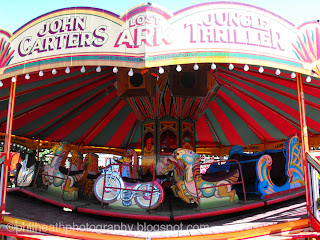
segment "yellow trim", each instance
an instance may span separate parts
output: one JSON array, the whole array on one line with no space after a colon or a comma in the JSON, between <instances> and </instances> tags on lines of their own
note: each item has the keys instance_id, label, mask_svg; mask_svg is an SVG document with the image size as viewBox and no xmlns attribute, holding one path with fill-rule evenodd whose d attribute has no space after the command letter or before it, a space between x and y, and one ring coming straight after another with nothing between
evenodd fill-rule
<instances>
[{"instance_id":1,"label":"yellow trim","mask_svg":"<svg viewBox=\"0 0 320 240\"><path fill-rule=\"evenodd\" d=\"M230 232L216 234L212 234L197 236L177 237L174 239L199 239L200 236L202 240L213 239L226 239L231 240L271 235L280 234L286 232L301 232L310 226L308 217L305 219L300 219L300 220L266 226L242 231ZM30 230L61 236L70 237L79 237L82 239L123 239L127 240L134 239L145 239L144 237L142 238L129 237L117 235L96 233L91 232L79 231L71 230L39 223L29 221L11 217L5 215L3 222L10 227L16 226L20 228L24 228ZM167 240L169 238L157 238L158 240L165 239Z\"/></svg>"},{"instance_id":2,"label":"yellow trim","mask_svg":"<svg viewBox=\"0 0 320 240\"><path fill-rule=\"evenodd\" d=\"M305 63L297 60L287 59L280 57L278 59L290 62L300 64L302 67L293 66L289 64L279 63L275 61L258 59L254 59L243 57L215 56L208 56L204 57L198 56L200 57L191 57L177 58L158 60L150 60L139 62L128 62L124 60L97 59L95 60L80 60L66 61L37 65L29 67L25 67L8 73L3 72L8 68L13 68L22 64L21 62L13 64L0 68L0 80L17 75L29 73L42 70L46 70L54 68L61 68L73 66L73 67L80 66L112 66L134 68L139 69L182 64L205 63L225 63L246 64L266 67L277 68L306 75L310 75L310 70L303 68ZM64 54L33 59L26 61L23 64L27 64L31 62L40 62L43 60L68 57L75 57L75 58L84 53L73 53L75 54ZM118 55L123 57L128 56L128 54L117 52L104 52L103 55ZM100 56L98 52L85 53L86 57L87 56ZM136 53L134 54L129 54L130 58L132 56L139 57L143 57L143 53ZM319 74L314 73L311 78L320 78ZM162 55L171 54L166 52L161 52ZM257 53L252 53L252 55L260 56ZM193 54L197 49L191 49ZM179 52L172 52L172 54L179 54ZM270 56L270 58L278 56ZM152 58L152 55L147 56Z\"/></svg>"},{"instance_id":3,"label":"yellow trim","mask_svg":"<svg viewBox=\"0 0 320 240\"><path fill-rule=\"evenodd\" d=\"M140 238L128 237L110 234L103 234L95 233L91 232L77 231L70 229L64 229L64 228L53 225L52 226L21 219L7 216L3 216L3 222L13 229L14 226L19 227L19 231L23 228L29 230L37 231L38 232L42 233L46 233L58 236L71 237L73 237L81 239L102 239L119 240L123 239L127 240L134 239L146 239L144 238Z\"/></svg>"},{"instance_id":4,"label":"yellow trim","mask_svg":"<svg viewBox=\"0 0 320 240\"><path fill-rule=\"evenodd\" d=\"M293 231L299 228L302 232L304 229L309 227L309 219L303 219L299 220L285 223L276 224L274 225L257 228L255 228L248 230L233 232L222 233L218 234L204 235L198 236L180 237L174 238L178 240L186 239L190 240L191 239L197 239L201 238L201 240L205 240L210 239L210 240L217 239L233 240L240 239L244 239L253 237L257 237L261 236L262 237L268 235L286 232L289 231ZM166 238L157 238L157 240L163 240Z\"/></svg>"},{"instance_id":5,"label":"yellow trim","mask_svg":"<svg viewBox=\"0 0 320 240\"><path fill-rule=\"evenodd\" d=\"M223 156L228 155L230 150L231 146L227 146L207 147L200 145L201 146L196 148L196 152L200 154L205 154L219 156ZM244 151L253 152L259 152L268 149L282 149L282 144L287 140L281 140L283 141L279 141L270 143L255 144L244 146L243 147ZM320 135L315 135L317 136L309 136L309 140L310 146L317 148L320 146Z\"/></svg>"},{"instance_id":6,"label":"yellow trim","mask_svg":"<svg viewBox=\"0 0 320 240\"><path fill-rule=\"evenodd\" d=\"M116 61L114 60L107 60L100 59L96 60L80 60L66 61L54 63L50 63L29 67L23 67L23 73L29 73L33 71L36 71L50 69L50 70L54 67L62 68L63 67L89 66L96 66L99 64L102 66L109 66L104 63L109 62L116 63L117 67L125 67L125 64L120 64L121 60ZM98 56L101 54L97 52L88 52L82 53L65 54L50 56L42 57L29 60L23 62L23 65L34 62L40 62L44 60L52 59L69 58L75 58L80 56L84 54L87 56ZM103 52L102 57L112 55L116 55L122 57L126 57L127 55L126 53L114 52ZM0 69L0 72L2 75L6 68L13 68L22 65L22 61L17 63L13 64L3 67L5 68ZM130 54L130 56L139 57L143 57L142 53L135 54ZM10 72L10 74L17 72L21 72L22 68L13 72Z\"/></svg>"},{"instance_id":7,"label":"yellow trim","mask_svg":"<svg viewBox=\"0 0 320 240\"><path fill-rule=\"evenodd\" d=\"M11 143L16 143L31 149L37 149L38 147L41 149L50 149L59 143L57 142L52 142L39 140L35 139L31 139L14 135L12 135L11 139ZM117 148L102 147L86 146L79 146L70 144L70 150L74 150L78 151L82 153L87 153L91 152L100 153L106 153L118 155L123 156L125 155L126 151L125 149ZM4 141L5 139L5 133L0 133L0 141Z\"/></svg>"},{"instance_id":8,"label":"yellow trim","mask_svg":"<svg viewBox=\"0 0 320 240\"><path fill-rule=\"evenodd\" d=\"M71 145L72 149L78 150L84 153L93 152L100 153L98 152L105 153L117 154L124 156L126 151L125 149L117 148L100 147L88 146L81 146ZM205 154L219 156L223 156L228 155L230 150L231 146L205 147L201 145L200 147L196 148L196 152L200 154ZM282 149L282 145L286 140L269 143L255 144L243 146L244 151L255 152L262 151L268 149ZM22 145L31 149L37 149L38 143L37 139L31 139L14 135L13 134L11 142ZM319 148L320 144L320 134L315 136L309 136L309 143L311 147ZM40 140L39 149L50 149L59 142L54 142L44 141ZM0 133L0 141L4 141L5 137L5 133ZM135 149L136 152L141 153L141 149Z\"/></svg>"},{"instance_id":9,"label":"yellow trim","mask_svg":"<svg viewBox=\"0 0 320 240\"><path fill-rule=\"evenodd\" d=\"M0 27L0 31L2 31L7 32L11 37L12 35L12 33L8 30L1 28Z\"/></svg>"}]
</instances>

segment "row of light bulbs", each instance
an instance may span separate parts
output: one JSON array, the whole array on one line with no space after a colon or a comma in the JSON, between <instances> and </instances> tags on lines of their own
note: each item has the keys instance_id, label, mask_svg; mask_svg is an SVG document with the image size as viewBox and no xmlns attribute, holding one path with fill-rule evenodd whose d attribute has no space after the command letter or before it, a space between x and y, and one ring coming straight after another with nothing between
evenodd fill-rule
<instances>
[{"instance_id":1,"label":"row of light bulbs","mask_svg":"<svg viewBox=\"0 0 320 240\"><path fill-rule=\"evenodd\" d=\"M81 73L85 73L86 70L84 66L82 66L80 70ZM65 70L65 73L69 74L71 71L69 67L68 66ZM30 75L28 73L25 75L25 79L29 80L30 79ZM39 73L40 78L41 77L44 76L44 72L41 70ZM99 65L96 69L97 72L101 72L101 68ZM55 69L53 69L52 72L53 75L57 74L57 70Z\"/></svg>"},{"instance_id":2,"label":"row of light bulbs","mask_svg":"<svg viewBox=\"0 0 320 240\"><path fill-rule=\"evenodd\" d=\"M199 66L196 62L193 67L193 68L196 72L199 68ZM176 70L176 71L181 72L182 70L182 69L181 65L177 65ZM211 65L211 69L214 70L217 68L215 64L213 62ZM248 71L249 69L249 67L246 63L244 66L244 71ZM275 73L276 75L280 75L281 73L280 69L276 69ZM234 68L234 66L231 62L228 67L231 70L235 69ZM258 71L261 73L265 72L264 71L264 69L261 65ZM164 69L161 67L159 67L159 73L162 74L164 73ZM291 78L295 78L296 77L296 73L294 72L291 73ZM309 75L306 79L307 82L311 82L311 78ZM132 70L131 68L130 71ZM129 73L128 74L130 77Z\"/></svg>"},{"instance_id":3,"label":"row of light bulbs","mask_svg":"<svg viewBox=\"0 0 320 240\"><path fill-rule=\"evenodd\" d=\"M182 69L181 65L178 64L176 68L176 71L180 72L183 70ZM164 69L163 67L159 67L158 72L160 73L158 74L163 74L165 70ZM193 68L195 71L199 70L199 66L196 62L193 67ZM134 73L132 68L131 67L128 73L129 76L133 76ZM211 69L214 70L217 68L214 62L211 65ZM244 66L244 71L248 71L249 69L249 67L246 63ZM280 69L276 69L275 73L276 75L280 75L281 73ZM231 70L235 69L234 68L234 66L231 62L228 67ZM261 65L258 71L261 73L265 72L264 71L264 69ZM114 66L113 71L115 74L118 73L118 68ZM68 67L65 69L65 73L69 74L70 72L70 68ZM38 73L40 77L44 76L44 72L42 70ZM82 68L80 70L81 73L84 73L86 70L84 66L82 66ZM28 80L30 79L30 76L28 72L25 76L25 79ZM291 78L295 78L296 77L296 73L294 72L291 73ZM101 68L99 65L96 69L96 72L101 72ZM309 75L306 79L306 82L311 82L311 78ZM57 74L57 70L53 68L52 73L53 75ZM16 78L14 77L12 77L12 82L16 82ZM2 81L0 79L0 87L4 86L3 85Z\"/></svg>"}]
</instances>

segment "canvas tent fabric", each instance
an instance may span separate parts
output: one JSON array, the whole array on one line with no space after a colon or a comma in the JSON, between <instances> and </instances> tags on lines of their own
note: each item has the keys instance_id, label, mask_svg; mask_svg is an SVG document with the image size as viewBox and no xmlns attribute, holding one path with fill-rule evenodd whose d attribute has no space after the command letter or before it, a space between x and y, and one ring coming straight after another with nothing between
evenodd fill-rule
<instances>
[{"instance_id":1,"label":"canvas tent fabric","mask_svg":"<svg viewBox=\"0 0 320 240\"><path fill-rule=\"evenodd\" d=\"M112 67L102 67L102 72L96 72L95 68L88 67L85 73L81 73L79 67L71 68L71 73L67 74L61 68L55 76L50 72L44 72L44 76L40 77L38 73L30 74L31 79L27 80L22 76L17 79L17 88L12 131L14 135L50 141L67 141L76 145L103 146L121 148L140 147L141 141L141 123L125 99L118 97L116 87L117 75L112 72ZM280 76L276 76L273 69L265 68L264 72L260 74L258 66L251 66L249 71L244 71L242 64L236 64L233 70L229 69L227 64L218 64L217 68L213 74L220 87L203 112L202 116L196 121L196 145L208 147L257 144L285 140L290 134L300 133L298 100L295 79L291 78L290 73L283 71ZM319 80L314 79L310 83L304 82L304 86L308 129L311 137L320 133L319 94ZM1 99L0 112L1 131L5 133L6 125L8 98L11 84L8 80L0 90ZM194 100L187 106L190 111L196 111L200 103ZM138 108L145 108L140 111L149 111L142 103ZM166 106L165 100L162 105Z\"/></svg>"}]
</instances>

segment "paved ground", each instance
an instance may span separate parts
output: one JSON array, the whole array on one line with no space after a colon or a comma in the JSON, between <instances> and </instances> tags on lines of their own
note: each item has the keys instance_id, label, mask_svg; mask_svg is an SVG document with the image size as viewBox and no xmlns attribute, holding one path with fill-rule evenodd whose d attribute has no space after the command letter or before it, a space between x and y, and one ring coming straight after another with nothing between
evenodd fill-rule
<instances>
[{"instance_id":1,"label":"paved ground","mask_svg":"<svg viewBox=\"0 0 320 240\"><path fill-rule=\"evenodd\" d=\"M51 226L85 230L91 230L97 232L140 237L192 236L192 235L211 234L231 232L260 227L302 219L307 217L305 201L304 197L254 210L246 211L239 213L181 222L164 222L136 221L129 219L115 219L108 217L89 215L76 212L64 212L62 208L51 205L18 192L12 192L7 194L7 204L6 211L10 213L10 216L27 220L46 224Z\"/></svg>"}]
</instances>

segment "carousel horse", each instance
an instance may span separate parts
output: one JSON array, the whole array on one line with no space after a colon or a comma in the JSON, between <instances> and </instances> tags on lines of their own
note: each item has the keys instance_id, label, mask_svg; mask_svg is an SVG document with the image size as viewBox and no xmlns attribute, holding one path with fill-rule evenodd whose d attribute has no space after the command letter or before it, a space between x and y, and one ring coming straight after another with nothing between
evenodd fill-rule
<instances>
[{"instance_id":1,"label":"carousel horse","mask_svg":"<svg viewBox=\"0 0 320 240\"><path fill-rule=\"evenodd\" d=\"M98 167L98 158L96 154L90 152L85 158L83 162L81 154L75 150L71 151L70 167L66 169L66 163L68 159L69 149L69 143L63 142L59 145L52 148L54 156L50 164L44 167L44 172L50 176L43 176L43 182L46 187L52 184L56 187L62 187L60 188L66 192L69 199L73 193L78 191L78 187L75 186L75 183L80 182L80 186L84 186L85 191L88 193L92 192L93 182L90 189L90 181L87 182L86 180L89 176L93 179L97 177L99 172Z\"/></svg>"},{"instance_id":2,"label":"carousel horse","mask_svg":"<svg viewBox=\"0 0 320 240\"><path fill-rule=\"evenodd\" d=\"M43 176L43 182L45 186L52 184L54 179L53 178L54 174L61 165L63 162L63 166L64 165L69 153L69 148L68 150L69 144L66 142L62 142L58 145L55 145L52 149L54 156L52 159L50 164L45 166L44 171L44 173L48 174L50 176Z\"/></svg>"},{"instance_id":3,"label":"carousel horse","mask_svg":"<svg viewBox=\"0 0 320 240\"><path fill-rule=\"evenodd\" d=\"M194 203L197 199L197 195L200 198L209 198L213 196L218 197L216 198L229 197L230 198L230 202L234 202L236 194L236 190L232 190L230 183L231 184L237 182L239 176L239 172L238 170L227 172L218 176L210 176L205 179L202 178L205 176L200 173L200 156L196 153L194 151L181 148L179 148L174 151L173 158L168 158L166 166L162 171L163 174L167 174L169 172L173 172L173 179L175 184L172 187L173 193L178 197L188 203Z\"/></svg>"},{"instance_id":4,"label":"carousel horse","mask_svg":"<svg viewBox=\"0 0 320 240\"><path fill-rule=\"evenodd\" d=\"M89 153L85 156L84 161L83 165L82 163L81 169L82 169L84 174L82 178L80 179L79 184L78 183L80 189L81 188L84 195L91 197L93 194L93 189L94 183L97 178L100 174L100 171L98 167L98 155L94 153Z\"/></svg>"}]
</instances>

